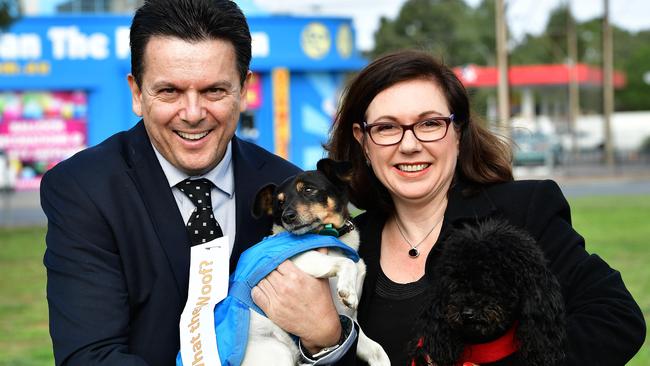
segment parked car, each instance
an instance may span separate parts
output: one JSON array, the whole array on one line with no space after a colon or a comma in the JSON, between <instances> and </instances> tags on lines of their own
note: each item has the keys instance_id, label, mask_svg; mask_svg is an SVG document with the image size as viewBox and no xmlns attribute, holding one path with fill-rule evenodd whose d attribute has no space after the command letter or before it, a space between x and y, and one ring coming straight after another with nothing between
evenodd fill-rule
<instances>
[{"instance_id":1,"label":"parked car","mask_svg":"<svg viewBox=\"0 0 650 366\"><path fill-rule=\"evenodd\" d=\"M563 150L561 144L550 135L538 131L520 130L515 130L512 135L513 143L513 166L524 166L537 165L556 166L562 163Z\"/></svg>"}]
</instances>

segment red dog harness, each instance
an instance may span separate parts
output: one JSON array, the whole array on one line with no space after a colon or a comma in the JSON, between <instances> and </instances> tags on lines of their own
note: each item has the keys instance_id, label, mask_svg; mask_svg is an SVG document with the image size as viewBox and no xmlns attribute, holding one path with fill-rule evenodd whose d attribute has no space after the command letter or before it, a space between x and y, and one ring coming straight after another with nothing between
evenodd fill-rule
<instances>
[{"instance_id":1,"label":"red dog harness","mask_svg":"<svg viewBox=\"0 0 650 366\"><path fill-rule=\"evenodd\" d=\"M503 335L495 340L486 343L467 345L464 350L457 364L459 366L470 366L474 364L482 364L495 362L509 356L517 351L517 347L515 337L516 323ZM417 346L420 349L423 345L423 338L420 338ZM411 366L416 366L415 360L412 360ZM429 366L434 364L430 361L428 361Z\"/></svg>"}]
</instances>

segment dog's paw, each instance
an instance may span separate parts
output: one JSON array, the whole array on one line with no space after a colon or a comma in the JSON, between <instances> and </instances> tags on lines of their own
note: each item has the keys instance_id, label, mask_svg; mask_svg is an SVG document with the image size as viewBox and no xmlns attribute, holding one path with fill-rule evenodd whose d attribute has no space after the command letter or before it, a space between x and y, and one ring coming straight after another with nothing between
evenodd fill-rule
<instances>
[{"instance_id":1,"label":"dog's paw","mask_svg":"<svg viewBox=\"0 0 650 366\"><path fill-rule=\"evenodd\" d=\"M378 349L371 353L371 354L367 362L371 366L390 366L391 364L390 360L388 356L385 351L381 348Z\"/></svg>"},{"instance_id":2,"label":"dog's paw","mask_svg":"<svg viewBox=\"0 0 650 366\"><path fill-rule=\"evenodd\" d=\"M346 289L340 288L337 293L338 293L339 298L343 304L347 307L351 309L356 310L358 303L359 300L356 294L356 291L351 291L350 289Z\"/></svg>"},{"instance_id":3,"label":"dog's paw","mask_svg":"<svg viewBox=\"0 0 650 366\"><path fill-rule=\"evenodd\" d=\"M391 364L390 359L385 354L380 357L374 358L375 359L370 359L368 363L371 366L390 366Z\"/></svg>"}]
</instances>

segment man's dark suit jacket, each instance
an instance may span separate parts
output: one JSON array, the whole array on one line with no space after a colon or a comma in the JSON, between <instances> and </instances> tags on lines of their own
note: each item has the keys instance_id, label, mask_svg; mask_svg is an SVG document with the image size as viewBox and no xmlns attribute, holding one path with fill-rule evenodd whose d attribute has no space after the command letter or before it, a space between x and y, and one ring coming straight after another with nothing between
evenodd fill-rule
<instances>
[{"instance_id":1,"label":"man's dark suit jacket","mask_svg":"<svg viewBox=\"0 0 650 366\"><path fill-rule=\"evenodd\" d=\"M179 346L179 319L186 300L189 274L190 242L182 217L141 121L131 130L117 134L98 145L88 149L59 164L44 176L41 186L41 204L48 218L47 249L44 258L48 278L47 289L51 333L57 365L173 365ZM241 253L269 233L271 223L268 219L256 220L251 216L251 204L259 187L269 182L279 183L297 172L298 168L258 147L234 137L232 142L236 201L236 235L230 266L232 272Z\"/></svg>"}]
</instances>

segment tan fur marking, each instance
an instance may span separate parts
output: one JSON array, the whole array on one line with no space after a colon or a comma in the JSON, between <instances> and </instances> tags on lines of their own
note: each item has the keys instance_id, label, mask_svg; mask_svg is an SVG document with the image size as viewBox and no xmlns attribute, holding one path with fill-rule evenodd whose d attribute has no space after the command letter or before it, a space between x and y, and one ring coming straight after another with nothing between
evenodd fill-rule
<instances>
[{"instance_id":1,"label":"tan fur marking","mask_svg":"<svg viewBox=\"0 0 650 366\"><path fill-rule=\"evenodd\" d=\"M336 204L334 200L330 197L328 197L327 200L328 209L333 212L335 209Z\"/></svg>"},{"instance_id":2,"label":"tan fur marking","mask_svg":"<svg viewBox=\"0 0 650 366\"><path fill-rule=\"evenodd\" d=\"M323 223L328 223L324 221L328 214L327 208L322 205L318 204L314 204L311 206L303 206L303 209L308 212L312 215L319 218Z\"/></svg>"},{"instance_id":3,"label":"tan fur marking","mask_svg":"<svg viewBox=\"0 0 650 366\"><path fill-rule=\"evenodd\" d=\"M304 183L302 182L297 182L296 185L296 191L301 192L304 187Z\"/></svg>"},{"instance_id":4,"label":"tan fur marking","mask_svg":"<svg viewBox=\"0 0 650 366\"><path fill-rule=\"evenodd\" d=\"M261 197L261 207L263 208L267 215L271 216L273 213L273 197L272 192L268 189L267 188L263 193Z\"/></svg>"},{"instance_id":5,"label":"tan fur marking","mask_svg":"<svg viewBox=\"0 0 650 366\"><path fill-rule=\"evenodd\" d=\"M350 183L352 182L353 176L351 172L349 174L341 175L338 178L342 181L349 184Z\"/></svg>"},{"instance_id":6,"label":"tan fur marking","mask_svg":"<svg viewBox=\"0 0 650 366\"><path fill-rule=\"evenodd\" d=\"M297 213L300 220L300 221L305 222L311 222L315 216L319 217L317 212L313 209L315 208L308 205L302 204L296 204L295 209Z\"/></svg>"},{"instance_id":7,"label":"tan fur marking","mask_svg":"<svg viewBox=\"0 0 650 366\"><path fill-rule=\"evenodd\" d=\"M335 207L336 205L334 200L328 197L327 206L322 205L318 204L310 208L311 212L319 218L323 224L331 224L337 227L341 227L343 223L343 219L341 215L337 212L335 212Z\"/></svg>"}]
</instances>

